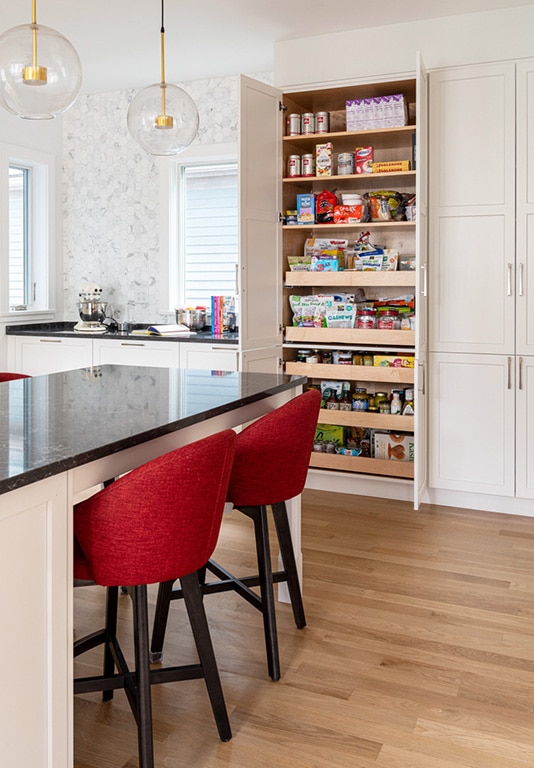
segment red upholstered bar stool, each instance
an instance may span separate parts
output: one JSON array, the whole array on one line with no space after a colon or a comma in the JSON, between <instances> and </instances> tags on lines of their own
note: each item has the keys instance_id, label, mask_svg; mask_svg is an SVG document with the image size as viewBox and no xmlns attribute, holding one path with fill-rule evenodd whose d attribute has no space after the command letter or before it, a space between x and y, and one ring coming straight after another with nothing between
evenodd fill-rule
<instances>
[{"instance_id":1,"label":"red upholstered bar stool","mask_svg":"<svg viewBox=\"0 0 534 768\"><path fill-rule=\"evenodd\" d=\"M262 613L269 675L274 680L280 679L280 668L273 583L287 582L296 626L301 629L306 623L298 574L285 502L301 494L305 484L321 400L320 392L309 390L251 424L237 435L236 449L229 490L229 498L237 509L253 520L258 564L258 575L238 578L213 560L209 560L205 568L217 577L217 581L204 581L205 571L201 571L200 578L204 595L232 589ZM162 651L166 624L171 600L182 597L180 589L172 589L168 584L160 586L157 603L151 647L152 658L160 658ZM272 510L283 566L281 571L272 572L267 510L268 505ZM260 586L260 596L253 590L253 586Z\"/></svg>"},{"instance_id":2,"label":"red upholstered bar stool","mask_svg":"<svg viewBox=\"0 0 534 768\"><path fill-rule=\"evenodd\" d=\"M137 723L140 768L154 768L150 685L204 677L221 741L228 741L232 736L204 608L197 570L207 562L216 546L233 460L236 436L232 430L226 430L157 458L123 476L74 508L74 576L76 585L91 582L108 588L105 628L76 641L73 648L75 656L104 643L104 674L74 680L74 693L104 691L104 699L112 698L114 688L124 688ZM200 662L196 664L151 669L149 659L147 584L168 582L172 585L179 578ZM134 670L129 669L117 637L117 611L118 587L126 584L133 603Z\"/></svg>"}]
</instances>

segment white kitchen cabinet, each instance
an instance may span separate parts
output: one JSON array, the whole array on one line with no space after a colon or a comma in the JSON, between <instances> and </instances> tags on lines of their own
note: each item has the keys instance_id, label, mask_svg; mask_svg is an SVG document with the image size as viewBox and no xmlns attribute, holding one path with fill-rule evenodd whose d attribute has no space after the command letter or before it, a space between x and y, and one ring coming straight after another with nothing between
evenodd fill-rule
<instances>
[{"instance_id":1,"label":"white kitchen cabinet","mask_svg":"<svg viewBox=\"0 0 534 768\"><path fill-rule=\"evenodd\" d=\"M510 496L514 495L515 449L514 429L515 417L515 373L513 369L513 356L493 355L472 355L448 353L431 353L429 370L432 392L430 411L430 442L431 446L429 479L430 487L474 493Z\"/></svg>"},{"instance_id":2,"label":"white kitchen cabinet","mask_svg":"<svg viewBox=\"0 0 534 768\"><path fill-rule=\"evenodd\" d=\"M144 340L140 338L108 339L93 339L93 365L113 364L164 367L180 367L180 343L172 341L156 341Z\"/></svg>"},{"instance_id":3,"label":"white kitchen cabinet","mask_svg":"<svg viewBox=\"0 0 534 768\"><path fill-rule=\"evenodd\" d=\"M435 71L430 76L429 250L432 302L430 325L430 383L431 497L434 502L490 507L490 497L505 497L518 503L534 498L534 466L533 431L534 391L532 366L534 342L534 59L520 63L508 62ZM440 491L459 491L457 496L440 496Z\"/></svg>"},{"instance_id":4,"label":"white kitchen cabinet","mask_svg":"<svg viewBox=\"0 0 534 768\"><path fill-rule=\"evenodd\" d=\"M92 366L92 340L88 338L53 337L49 336L38 337L22 336L9 336L8 341L8 369L30 375L38 375Z\"/></svg>"},{"instance_id":5,"label":"white kitchen cabinet","mask_svg":"<svg viewBox=\"0 0 534 768\"><path fill-rule=\"evenodd\" d=\"M430 233L429 248L431 308L430 313L430 351L514 354L515 262L515 70L513 62L442 70L430 73L429 220Z\"/></svg>"},{"instance_id":6,"label":"white kitchen cabinet","mask_svg":"<svg viewBox=\"0 0 534 768\"><path fill-rule=\"evenodd\" d=\"M526 357L518 356L517 363L516 406L517 415L516 442L516 495L521 498L534 499L534 357Z\"/></svg>"},{"instance_id":7,"label":"white kitchen cabinet","mask_svg":"<svg viewBox=\"0 0 534 768\"><path fill-rule=\"evenodd\" d=\"M190 369L200 369L230 371L238 371L238 352L237 347L231 347L224 345L197 343L188 342L180 344L181 350L181 366Z\"/></svg>"}]
</instances>

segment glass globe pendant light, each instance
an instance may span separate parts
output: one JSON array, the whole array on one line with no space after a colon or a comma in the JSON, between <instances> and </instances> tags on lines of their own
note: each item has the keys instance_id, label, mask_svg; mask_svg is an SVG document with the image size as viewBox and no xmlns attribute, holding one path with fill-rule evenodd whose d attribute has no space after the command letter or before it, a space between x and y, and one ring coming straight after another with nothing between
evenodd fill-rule
<instances>
[{"instance_id":1,"label":"glass globe pendant light","mask_svg":"<svg viewBox=\"0 0 534 768\"><path fill-rule=\"evenodd\" d=\"M186 149L192 142L197 134L199 125L199 115L194 101L183 89L165 82L165 51L164 0L161 1L161 82L144 88L134 97L128 109L127 120L128 130L137 143L151 155L176 155Z\"/></svg>"},{"instance_id":2,"label":"glass globe pendant light","mask_svg":"<svg viewBox=\"0 0 534 768\"><path fill-rule=\"evenodd\" d=\"M77 52L68 40L57 31L36 23L36 0L32 0L32 24L15 27L0 35L0 102L5 109L21 118L32 119L51 119L68 109L75 101L80 90L82 79L81 65Z\"/></svg>"}]
</instances>

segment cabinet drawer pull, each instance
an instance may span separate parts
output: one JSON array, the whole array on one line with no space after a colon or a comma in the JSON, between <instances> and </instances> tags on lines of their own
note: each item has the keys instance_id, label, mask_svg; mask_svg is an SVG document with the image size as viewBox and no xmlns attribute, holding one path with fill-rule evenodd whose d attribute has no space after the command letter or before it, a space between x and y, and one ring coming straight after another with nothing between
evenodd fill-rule
<instances>
[{"instance_id":1,"label":"cabinet drawer pull","mask_svg":"<svg viewBox=\"0 0 534 768\"><path fill-rule=\"evenodd\" d=\"M425 263L421 265L421 270L423 279L422 282L422 287L420 292L425 298L427 295L427 264Z\"/></svg>"},{"instance_id":2,"label":"cabinet drawer pull","mask_svg":"<svg viewBox=\"0 0 534 768\"><path fill-rule=\"evenodd\" d=\"M130 347L130 346L139 347L145 347L146 345L145 343L137 342L121 342L121 346L125 346Z\"/></svg>"},{"instance_id":3,"label":"cabinet drawer pull","mask_svg":"<svg viewBox=\"0 0 534 768\"><path fill-rule=\"evenodd\" d=\"M518 288L519 296L523 296L524 295L523 288L523 274L524 264L520 262L519 269L519 284Z\"/></svg>"},{"instance_id":4,"label":"cabinet drawer pull","mask_svg":"<svg viewBox=\"0 0 534 768\"><path fill-rule=\"evenodd\" d=\"M523 390L522 372L523 362L523 358L519 356L518 366L519 378L519 382L518 384L519 390Z\"/></svg>"},{"instance_id":5,"label":"cabinet drawer pull","mask_svg":"<svg viewBox=\"0 0 534 768\"><path fill-rule=\"evenodd\" d=\"M507 387L509 391L511 388L511 377L512 361L511 357L507 357L507 368L508 378Z\"/></svg>"},{"instance_id":6,"label":"cabinet drawer pull","mask_svg":"<svg viewBox=\"0 0 534 768\"><path fill-rule=\"evenodd\" d=\"M61 344L63 340L61 339L55 339L49 338L51 339L46 338L43 338L39 339L40 344L41 343L59 343Z\"/></svg>"},{"instance_id":7,"label":"cabinet drawer pull","mask_svg":"<svg viewBox=\"0 0 534 768\"><path fill-rule=\"evenodd\" d=\"M508 262L507 269L507 295L510 296L512 295L512 264Z\"/></svg>"}]
</instances>

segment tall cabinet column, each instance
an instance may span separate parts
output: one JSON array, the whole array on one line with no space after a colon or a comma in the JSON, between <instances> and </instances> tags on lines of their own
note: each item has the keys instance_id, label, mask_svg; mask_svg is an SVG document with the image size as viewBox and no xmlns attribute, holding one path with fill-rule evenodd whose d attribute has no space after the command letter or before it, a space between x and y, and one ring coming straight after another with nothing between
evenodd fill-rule
<instances>
[{"instance_id":1,"label":"tall cabinet column","mask_svg":"<svg viewBox=\"0 0 534 768\"><path fill-rule=\"evenodd\" d=\"M526 476L534 458L533 446L528 444L528 406L533 407L528 358L534 338L533 312L529 302L528 248L532 243L534 199L534 165L528 168L528 135L533 133L532 62L522 70L512 62L435 71L430 75L429 254L432 303L430 322L430 488L478 495L452 498L452 503L488 508L490 496L534 498L534 482Z\"/></svg>"}]
</instances>

